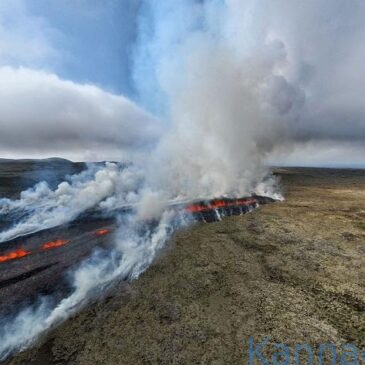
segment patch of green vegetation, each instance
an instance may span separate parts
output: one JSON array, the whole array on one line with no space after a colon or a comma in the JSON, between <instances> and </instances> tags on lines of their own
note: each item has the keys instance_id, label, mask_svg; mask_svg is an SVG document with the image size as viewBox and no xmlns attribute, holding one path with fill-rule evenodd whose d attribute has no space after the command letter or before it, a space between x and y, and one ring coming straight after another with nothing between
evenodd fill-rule
<instances>
[{"instance_id":1,"label":"patch of green vegetation","mask_svg":"<svg viewBox=\"0 0 365 365\"><path fill-rule=\"evenodd\" d=\"M358 228L365 230L365 222L360 223L358 224Z\"/></svg>"}]
</instances>

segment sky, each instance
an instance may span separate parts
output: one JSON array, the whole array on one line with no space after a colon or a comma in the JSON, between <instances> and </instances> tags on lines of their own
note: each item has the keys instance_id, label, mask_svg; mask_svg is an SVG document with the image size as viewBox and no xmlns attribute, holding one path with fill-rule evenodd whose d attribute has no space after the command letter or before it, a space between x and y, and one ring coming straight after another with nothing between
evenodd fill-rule
<instances>
[{"instance_id":1,"label":"sky","mask_svg":"<svg viewBox=\"0 0 365 365\"><path fill-rule=\"evenodd\" d=\"M99 1L75 0L1 0L0 5L0 157L11 158L59 156L77 160L84 159L125 158L136 146L152 144L160 132L157 120L132 102L133 88L131 81L130 55L136 34L136 21L139 2L111 0Z\"/></svg>"},{"instance_id":2,"label":"sky","mask_svg":"<svg viewBox=\"0 0 365 365\"><path fill-rule=\"evenodd\" d=\"M2 63L48 70L56 73L60 78L82 83L92 83L114 93L130 94L133 88L131 83L130 56L136 35L136 16L140 5L138 0L107 0L103 1L73 0L2 0L0 5L1 35L3 40L0 51Z\"/></svg>"},{"instance_id":3,"label":"sky","mask_svg":"<svg viewBox=\"0 0 365 365\"><path fill-rule=\"evenodd\" d=\"M225 42L231 47L231 38L238 39L233 46L245 62L271 42L275 60L281 58L275 65L275 78L267 84L269 104L281 115L280 123L285 125L286 140L276 139L267 161L274 164L329 166L365 166L365 104L362 99L365 92L365 70L363 64L365 53L365 4L360 0L309 0L298 5L288 0L280 0L276 2L227 0L174 0L162 4L155 0L0 0L0 158L39 157L61 156L75 160L126 159L139 151L152 148L169 127L169 117L173 108L170 83L181 82L171 75L179 74L181 67L176 56L177 46L206 26L213 37L225 29ZM237 10L234 14L214 15L214 10L221 4ZM205 21L214 24L207 27ZM201 17L203 6L205 16Z\"/></svg>"}]
</instances>

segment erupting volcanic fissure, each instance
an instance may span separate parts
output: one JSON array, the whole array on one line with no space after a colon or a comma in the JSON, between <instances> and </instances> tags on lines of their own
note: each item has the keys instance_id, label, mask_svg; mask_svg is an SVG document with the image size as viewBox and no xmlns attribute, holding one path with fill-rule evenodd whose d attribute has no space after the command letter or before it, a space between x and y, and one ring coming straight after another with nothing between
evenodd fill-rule
<instances>
[{"instance_id":1,"label":"erupting volcanic fissure","mask_svg":"<svg viewBox=\"0 0 365 365\"><path fill-rule=\"evenodd\" d=\"M230 199L221 199L213 200L207 203L199 203L190 205L185 209L190 213L195 213L204 212L221 208L234 207L244 206L248 206L257 204L257 200L253 198L251 199L241 198L243 199L236 199L238 200Z\"/></svg>"},{"instance_id":2,"label":"erupting volcanic fissure","mask_svg":"<svg viewBox=\"0 0 365 365\"><path fill-rule=\"evenodd\" d=\"M196 221L202 221L207 223L221 220L223 216L239 215L244 214L259 206L259 205L274 201L273 199L260 196L252 196L252 197L233 199L225 198L194 202L187 205L174 205L173 209L178 210L184 210L186 214L192 217ZM22 247L6 253L0 256L0 263L22 258L27 256L45 251L62 247L71 243L71 240L59 238L42 244L38 248L30 250L26 250ZM91 233L95 237L101 237L110 234L114 228L107 227L109 228L100 228Z\"/></svg>"},{"instance_id":3,"label":"erupting volcanic fissure","mask_svg":"<svg viewBox=\"0 0 365 365\"><path fill-rule=\"evenodd\" d=\"M258 196L254 196L252 197L243 198L235 199L225 198L219 199L215 199L208 201L203 201L190 204L185 209L187 213L192 215L194 219L198 221L202 221L207 223L221 220L223 216L239 215L247 213L256 208L260 205L275 201L274 199L266 197Z\"/></svg>"}]
</instances>

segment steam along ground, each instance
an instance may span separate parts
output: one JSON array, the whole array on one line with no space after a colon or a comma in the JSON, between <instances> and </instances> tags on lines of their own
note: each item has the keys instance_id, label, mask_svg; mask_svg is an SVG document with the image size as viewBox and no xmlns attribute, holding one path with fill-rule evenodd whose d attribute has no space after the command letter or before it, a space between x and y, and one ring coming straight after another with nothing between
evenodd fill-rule
<instances>
[{"instance_id":1,"label":"steam along ground","mask_svg":"<svg viewBox=\"0 0 365 365\"><path fill-rule=\"evenodd\" d=\"M365 171L361 170L279 169L285 191L285 202L265 206L248 215L228 218L217 224L198 224L184 231L178 232L166 250L140 278L127 287L121 283L110 296L84 310L44 337L33 348L11 359L8 364L131 364L242 363L247 355L247 338L252 335L257 339L267 335L274 340L291 344L299 342L314 343L332 341L338 344L349 342L359 345L365 345Z\"/></svg>"}]
</instances>

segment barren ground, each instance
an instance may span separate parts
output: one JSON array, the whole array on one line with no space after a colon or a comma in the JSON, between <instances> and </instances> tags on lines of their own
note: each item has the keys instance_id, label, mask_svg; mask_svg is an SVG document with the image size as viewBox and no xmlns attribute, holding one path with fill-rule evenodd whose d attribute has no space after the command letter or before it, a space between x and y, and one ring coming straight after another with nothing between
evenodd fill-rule
<instances>
[{"instance_id":1,"label":"barren ground","mask_svg":"<svg viewBox=\"0 0 365 365\"><path fill-rule=\"evenodd\" d=\"M247 364L247 339L253 335L256 340L269 335L273 341L289 344L306 342L313 343L330 341L339 344L350 342L358 346L365 346L365 170L279 169L287 196L284 202L267 205L247 215L227 218L220 223L198 224L177 234L166 250L141 277L126 288L121 284L112 295L84 310L45 336L32 348L12 358L8 364L85 364Z\"/></svg>"}]
</instances>

